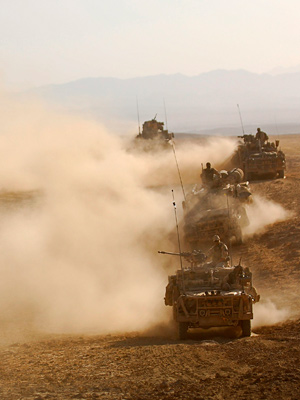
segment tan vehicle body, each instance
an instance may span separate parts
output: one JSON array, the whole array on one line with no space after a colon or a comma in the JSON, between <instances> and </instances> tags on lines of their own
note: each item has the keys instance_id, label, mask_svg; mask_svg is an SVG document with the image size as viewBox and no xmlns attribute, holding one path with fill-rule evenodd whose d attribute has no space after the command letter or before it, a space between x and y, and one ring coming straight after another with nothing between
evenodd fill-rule
<instances>
[{"instance_id":1,"label":"tan vehicle body","mask_svg":"<svg viewBox=\"0 0 300 400\"><path fill-rule=\"evenodd\" d=\"M163 143L169 141L174 137L174 133L169 133L168 130L164 130L164 124L165 123L157 121L155 118L149 121L145 121L143 124L142 132L137 135L135 139L141 139L153 141L159 141Z\"/></svg>"},{"instance_id":2,"label":"tan vehicle body","mask_svg":"<svg viewBox=\"0 0 300 400\"><path fill-rule=\"evenodd\" d=\"M248 268L245 269L240 266L225 268L226 267L213 268L209 267L209 263L204 265L181 270L178 270L176 274L169 277L169 282L166 288L165 304L173 307L173 317L177 324L178 332L178 337L182 339L186 338L188 329L233 326L241 326L243 336L251 336L251 320L253 317L253 303L258 302L260 297L252 285L252 275Z\"/></svg>"},{"instance_id":3,"label":"tan vehicle body","mask_svg":"<svg viewBox=\"0 0 300 400\"><path fill-rule=\"evenodd\" d=\"M249 221L244 204L251 202L251 192L248 183L244 183L232 184L228 183L222 184L222 179L218 179L215 184L215 187L201 187L197 189L197 184L187 196L186 200L183 204L184 212L184 240L191 250L201 248L203 244L207 242L211 243L211 240L214 235L219 235L225 243L229 244L231 239L235 238L236 243L242 243L242 228L248 225Z\"/></svg>"},{"instance_id":4,"label":"tan vehicle body","mask_svg":"<svg viewBox=\"0 0 300 400\"><path fill-rule=\"evenodd\" d=\"M245 177L248 181L259 178L284 178L284 173L286 166L285 155L282 151L278 149L279 143L279 139L274 143L267 142L265 145L260 146L259 142L255 139L254 135L244 135L240 137L244 140L239 145L232 159L232 163L236 167L240 168L244 171Z\"/></svg>"},{"instance_id":5,"label":"tan vehicle body","mask_svg":"<svg viewBox=\"0 0 300 400\"><path fill-rule=\"evenodd\" d=\"M184 239L191 249L200 248L207 243L211 243L211 240L214 235L219 235L225 243L229 243L232 238L235 238L236 243L241 244L242 242L241 215L235 210L229 210L226 208L223 209L207 210L202 213L202 215L193 221L188 222L186 221L184 228Z\"/></svg>"}]
</instances>

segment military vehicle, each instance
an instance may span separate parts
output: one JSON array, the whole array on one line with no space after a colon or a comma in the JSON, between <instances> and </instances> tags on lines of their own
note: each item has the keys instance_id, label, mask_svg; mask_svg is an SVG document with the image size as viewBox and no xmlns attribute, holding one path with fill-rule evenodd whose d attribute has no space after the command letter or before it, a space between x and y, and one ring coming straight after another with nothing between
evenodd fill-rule
<instances>
[{"instance_id":1,"label":"military vehicle","mask_svg":"<svg viewBox=\"0 0 300 400\"><path fill-rule=\"evenodd\" d=\"M195 258L190 267L177 270L176 274L169 276L165 294L165 306L173 306L173 318L177 325L177 331L179 339L186 339L189 329L199 328L224 327L241 327L242 336L251 336L251 319L253 319L253 304L259 301L260 297L252 285L252 274L248 268L244 268L240 264L234 267L214 266L210 263L198 262ZM166 253L179 255L181 253ZM182 253L185 257L187 253ZM187 256L191 257L192 253Z\"/></svg>"},{"instance_id":2,"label":"military vehicle","mask_svg":"<svg viewBox=\"0 0 300 400\"><path fill-rule=\"evenodd\" d=\"M250 224L244 205L251 201L251 192L248 182L241 182L243 178L243 172L237 168L231 171L221 171L219 175L208 185L200 186L197 184L186 197L186 199L183 203L184 215L184 240L191 250L195 248L201 247L215 235L219 235L225 243L229 244L233 237L238 245L243 242L242 228Z\"/></svg>"},{"instance_id":3,"label":"military vehicle","mask_svg":"<svg viewBox=\"0 0 300 400\"><path fill-rule=\"evenodd\" d=\"M286 166L285 155L279 148L279 140L272 142L267 142L263 144L251 134L245 134L242 136L238 136L244 141L239 143L238 147L231 161L232 165L242 169L244 172L246 180L250 181L254 179L269 178L284 178L284 173Z\"/></svg>"},{"instance_id":4,"label":"military vehicle","mask_svg":"<svg viewBox=\"0 0 300 400\"><path fill-rule=\"evenodd\" d=\"M158 122L156 119L156 115L152 120L143 122L142 132L139 132L139 133L136 137L137 140L143 140L143 139L148 142L148 145L152 144L167 145L170 140L174 137L174 133L169 133L168 130L164 129L164 123L162 122Z\"/></svg>"}]
</instances>

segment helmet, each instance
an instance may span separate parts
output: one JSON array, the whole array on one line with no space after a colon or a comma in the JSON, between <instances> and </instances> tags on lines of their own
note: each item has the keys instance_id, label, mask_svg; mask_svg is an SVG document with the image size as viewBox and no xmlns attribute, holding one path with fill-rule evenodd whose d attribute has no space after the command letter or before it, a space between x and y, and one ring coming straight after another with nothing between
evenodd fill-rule
<instances>
[{"instance_id":1,"label":"helmet","mask_svg":"<svg viewBox=\"0 0 300 400\"><path fill-rule=\"evenodd\" d=\"M210 168L211 167L211 163L209 162L207 162L206 165L207 168Z\"/></svg>"},{"instance_id":2,"label":"helmet","mask_svg":"<svg viewBox=\"0 0 300 400\"><path fill-rule=\"evenodd\" d=\"M213 243L214 242L220 241L220 237L218 235L214 235L213 239Z\"/></svg>"}]
</instances>

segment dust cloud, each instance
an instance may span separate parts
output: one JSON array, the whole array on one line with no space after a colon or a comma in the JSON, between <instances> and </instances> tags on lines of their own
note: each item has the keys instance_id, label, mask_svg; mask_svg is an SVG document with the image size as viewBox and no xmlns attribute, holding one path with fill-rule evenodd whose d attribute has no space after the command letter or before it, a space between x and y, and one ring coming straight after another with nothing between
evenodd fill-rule
<instances>
[{"instance_id":1,"label":"dust cloud","mask_svg":"<svg viewBox=\"0 0 300 400\"><path fill-rule=\"evenodd\" d=\"M291 213L285 209L279 204L273 201L265 199L256 194L253 197L253 202L245 206L246 210L249 220L250 224L243 229L243 233L245 237L249 237L255 234L259 234L263 233L267 226L273 224L277 222L283 221L291 217Z\"/></svg>"},{"instance_id":2,"label":"dust cloud","mask_svg":"<svg viewBox=\"0 0 300 400\"><path fill-rule=\"evenodd\" d=\"M268 326L285 321L291 316L290 310L286 308L278 309L276 305L269 299L266 299L254 305L254 312L253 327L256 328L263 326Z\"/></svg>"},{"instance_id":3,"label":"dust cloud","mask_svg":"<svg viewBox=\"0 0 300 400\"><path fill-rule=\"evenodd\" d=\"M157 186L175 184L178 179L173 153L168 151L157 154L141 154L129 151L119 137L108 133L103 126L91 121L49 110L42 104L29 100L19 101L1 94L1 117L0 153L1 161L0 180L1 184L0 201L0 305L1 311L0 326L11 323L15 326L26 326L50 332L90 332L105 333L146 329L168 318L167 308L163 304L164 289L167 281L167 275L163 267L165 261L157 253L158 249L174 250L174 244L168 239L174 228L174 217L170 189L157 190ZM181 146L177 155L185 179L193 179L192 172L209 159L215 163L235 146L227 139L209 142L204 146Z\"/></svg>"},{"instance_id":4,"label":"dust cloud","mask_svg":"<svg viewBox=\"0 0 300 400\"><path fill-rule=\"evenodd\" d=\"M205 140L201 143L189 141L183 142L177 141L176 136L174 142L175 156L171 143L168 150L153 152L134 152L135 157L139 160L139 165L144 175L144 182L146 186L155 187L169 185L179 185L180 183L178 172L175 159L176 158L184 186L197 183L200 183L200 175L202 171L202 165L209 161L216 168L227 158L232 154L235 148L236 144L234 140L228 138L216 137Z\"/></svg>"}]
</instances>

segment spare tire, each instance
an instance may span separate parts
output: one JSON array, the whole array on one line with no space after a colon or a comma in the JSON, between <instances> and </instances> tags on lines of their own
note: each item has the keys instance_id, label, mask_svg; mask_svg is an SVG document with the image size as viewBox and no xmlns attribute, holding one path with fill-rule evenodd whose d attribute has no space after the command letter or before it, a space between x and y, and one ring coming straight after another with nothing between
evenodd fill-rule
<instances>
[{"instance_id":1,"label":"spare tire","mask_svg":"<svg viewBox=\"0 0 300 400\"><path fill-rule=\"evenodd\" d=\"M230 178L235 182L233 183L240 183L242 182L244 178L244 174L242 170L243 169L237 168L233 168L229 173Z\"/></svg>"}]
</instances>

